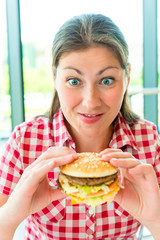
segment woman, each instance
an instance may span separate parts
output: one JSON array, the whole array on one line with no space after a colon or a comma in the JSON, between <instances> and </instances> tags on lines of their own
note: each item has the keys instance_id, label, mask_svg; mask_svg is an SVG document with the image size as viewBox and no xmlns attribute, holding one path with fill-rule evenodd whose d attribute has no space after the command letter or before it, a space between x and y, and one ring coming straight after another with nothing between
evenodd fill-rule
<instances>
[{"instance_id":1,"label":"woman","mask_svg":"<svg viewBox=\"0 0 160 240\"><path fill-rule=\"evenodd\" d=\"M0 202L2 206L0 210L0 235L2 240L12 239L15 231L20 222L27 218L26 224L25 239L136 239L136 233L140 225L144 225L149 229L156 240L160 239L160 193L158 183L160 183L160 143L155 125L140 119L130 109L127 100L127 90L130 79L130 65L128 61L128 47L123 35L115 24L108 18L102 15L88 14L76 17L66 22L60 29L55 37L53 44L53 75L56 91L50 111L49 119L42 117L38 117L27 123L23 123L14 130L1 159L0 171ZM105 161L109 161L121 170L121 180L125 188L119 191L114 201L110 204L106 203L96 207L95 216L91 207L84 204L71 205L70 199L57 188L56 181L58 177L59 167L72 161L77 157L76 152L98 152Z\"/></svg>"}]
</instances>

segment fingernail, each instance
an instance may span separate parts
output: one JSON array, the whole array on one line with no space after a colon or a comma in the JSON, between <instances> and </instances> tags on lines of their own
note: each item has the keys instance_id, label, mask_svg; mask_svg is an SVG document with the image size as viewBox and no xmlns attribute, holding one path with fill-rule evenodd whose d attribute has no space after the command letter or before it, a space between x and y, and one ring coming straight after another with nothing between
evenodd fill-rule
<instances>
[{"instance_id":1,"label":"fingernail","mask_svg":"<svg viewBox=\"0 0 160 240\"><path fill-rule=\"evenodd\" d=\"M102 159L107 159L112 155L108 154L104 154L103 156L102 154Z\"/></svg>"}]
</instances>

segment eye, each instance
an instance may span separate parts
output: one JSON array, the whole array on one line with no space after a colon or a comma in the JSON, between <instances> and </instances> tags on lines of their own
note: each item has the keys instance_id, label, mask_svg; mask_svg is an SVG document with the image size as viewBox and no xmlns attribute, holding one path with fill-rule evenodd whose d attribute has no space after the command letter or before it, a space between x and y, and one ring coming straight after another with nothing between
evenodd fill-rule
<instances>
[{"instance_id":1,"label":"eye","mask_svg":"<svg viewBox=\"0 0 160 240\"><path fill-rule=\"evenodd\" d=\"M105 85L109 85L113 83L111 82L115 81L111 78L105 78L103 79L102 80L102 84Z\"/></svg>"},{"instance_id":2,"label":"eye","mask_svg":"<svg viewBox=\"0 0 160 240\"><path fill-rule=\"evenodd\" d=\"M74 86L79 85L80 81L78 79L74 78L70 79L68 81L70 85Z\"/></svg>"}]
</instances>

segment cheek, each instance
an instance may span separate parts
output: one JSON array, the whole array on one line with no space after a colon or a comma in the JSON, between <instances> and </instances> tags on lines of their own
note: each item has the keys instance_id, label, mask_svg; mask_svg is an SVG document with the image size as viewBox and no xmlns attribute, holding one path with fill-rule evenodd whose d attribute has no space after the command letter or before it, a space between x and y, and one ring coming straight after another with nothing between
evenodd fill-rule
<instances>
[{"instance_id":1,"label":"cheek","mask_svg":"<svg viewBox=\"0 0 160 240\"><path fill-rule=\"evenodd\" d=\"M121 104L123 100L124 94L122 90L121 89L117 89L117 91L114 91L116 90L110 92L104 96L104 100L102 100L106 103L105 104L111 107L114 107L115 105L115 108L119 107Z\"/></svg>"},{"instance_id":2,"label":"cheek","mask_svg":"<svg viewBox=\"0 0 160 240\"><path fill-rule=\"evenodd\" d=\"M79 104L80 100L77 93L73 91L70 89L69 89L63 88L65 89L61 89L59 92L57 89L58 92L60 104L64 109L64 107L67 108L71 108Z\"/></svg>"}]
</instances>

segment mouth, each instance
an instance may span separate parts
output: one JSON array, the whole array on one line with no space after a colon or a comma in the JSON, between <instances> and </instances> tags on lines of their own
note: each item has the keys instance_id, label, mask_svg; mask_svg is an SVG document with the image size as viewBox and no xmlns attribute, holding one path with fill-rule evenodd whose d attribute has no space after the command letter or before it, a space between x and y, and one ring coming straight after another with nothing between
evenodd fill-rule
<instances>
[{"instance_id":1,"label":"mouth","mask_svg":"<svg viewBox=\"0 0 160 240\"><path fill-rule=\"evenodd\" d=\"M89 118L93 118L101 115L103 114L81 114L84 116Z\"/></svg>"},{"instance_id":2,"label":"mouth","mask_svg":"<svg viewBox=\"0 0 160 240\"><path fill-rule=\"evenodd\" d=\"M96 114L91 114L85 113L81 113L79 114L82 121L87 124L92 124L98 122L101 118L103 114L104 113Z\"/></svg>"}]
</instances>

